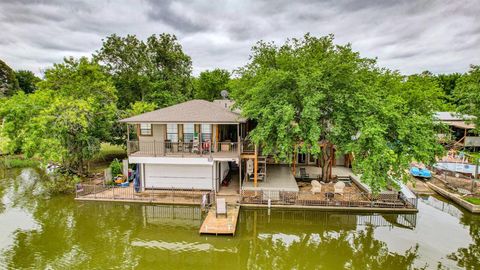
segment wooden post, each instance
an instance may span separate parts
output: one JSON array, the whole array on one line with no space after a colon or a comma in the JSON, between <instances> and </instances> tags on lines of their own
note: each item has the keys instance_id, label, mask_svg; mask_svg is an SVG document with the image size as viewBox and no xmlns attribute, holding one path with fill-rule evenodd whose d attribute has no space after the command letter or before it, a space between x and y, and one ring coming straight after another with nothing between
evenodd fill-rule
<instances>
[{"instance_id":1,"label":"wooden post","mask_svg":"<svg viewBox=\"0 0 480 270\"><path fill-rule=\"evenodd\" d=\"M257 187L258 174L257 170L258 172L258 158L257 160L258 154L257 150L257 146L255 143L255 147L254 164L254 187Z\"/></svg>"}]
</instances>

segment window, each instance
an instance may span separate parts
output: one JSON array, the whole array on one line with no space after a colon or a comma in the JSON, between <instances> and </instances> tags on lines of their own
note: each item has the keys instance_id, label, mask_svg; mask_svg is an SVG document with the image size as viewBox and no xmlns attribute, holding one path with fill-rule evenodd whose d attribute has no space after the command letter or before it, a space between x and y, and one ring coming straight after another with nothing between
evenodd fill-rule
<instances>
[{"instance_id":1,"label":"window","mask_svg":"<svg viewBox=\"0 0 480 270\"><path fill-rule=\"evenodd\" d=\"M178 142L178 128L177 124L167 124L167 140L170 140L172 142Z\"/></svg>"},{"instance_id":2,"label":"window","mask_svg":"<svg viewBox=\"0 0 480 270\"><path fill-rule=\"evenodd\" d=\"M211 142L212 136L212 126L208 124L203 124L202 123L201 128L202 141L210 140Z\"/></svg>"},{"instance_id":3,"label":"window","mask_svg":"<svg viewBox=\"0 0 480 270\"><path fill-rule=\"evenodd\" d=\"M140 125L140 135L143 136L152 136L152 125L150 124L143 123L141 124Z\"/></svg>"},{"instance_id":4,"label":"window","mask_svg":"<svg viewBox=\"0 0 480 270\"><path fill-rule=\"evenodd\" d=\"M194 124L183 124L183 134L184 142L189 142L193 140L194 136Z\"/></svg>"}]
</instances>

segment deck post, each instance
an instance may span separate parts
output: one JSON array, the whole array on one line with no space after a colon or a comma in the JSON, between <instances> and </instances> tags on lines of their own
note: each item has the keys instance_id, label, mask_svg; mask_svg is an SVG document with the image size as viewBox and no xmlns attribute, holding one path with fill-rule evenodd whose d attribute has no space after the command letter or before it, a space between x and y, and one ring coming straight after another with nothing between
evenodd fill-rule
<instances>
[{"instance_id":1,"label":"deck post","mask_svg":"<svg viewBox=\"0 0 480 270\"><path fill-rule=\"evenodd\" d=\"M255 147L254 164L254 187L257 187L258 174L257 169L258 171L258 162L257 158L258 154L257 150L257 146L255 143Z\"/></svg>"}]
</instances>

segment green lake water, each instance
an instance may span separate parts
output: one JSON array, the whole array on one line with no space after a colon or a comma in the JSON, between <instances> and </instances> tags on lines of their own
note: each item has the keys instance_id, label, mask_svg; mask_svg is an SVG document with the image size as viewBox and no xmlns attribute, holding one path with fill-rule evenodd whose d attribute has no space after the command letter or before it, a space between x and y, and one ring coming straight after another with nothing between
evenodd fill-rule
<instances>
[{"instance_id":1,"label":"green lake water","mask_svg":"<svg viewBox=\"0 0 480 270\"><path fill-rule=\"evenodd\" d=\"M480 269L480 216L466 213L453 204L436 196L422 197L419 201L419 213L406 215L342 213L321 211L241 210L236 237L199 236L198 231L202 221L202 212L196 207L90 202L75 202L72 196L44 196L42 178L34 168L0 171L0 269L228 269L413 269L417 268L434 269Z\"/></svg>"}]
</instances>

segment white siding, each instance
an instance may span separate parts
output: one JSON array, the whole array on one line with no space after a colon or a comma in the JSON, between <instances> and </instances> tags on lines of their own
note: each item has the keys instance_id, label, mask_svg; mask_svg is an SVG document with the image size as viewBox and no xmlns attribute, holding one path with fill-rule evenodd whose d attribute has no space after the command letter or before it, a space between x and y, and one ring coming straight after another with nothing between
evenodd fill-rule
<instances>
[{"instance_id":1,"label":"white siding","mask_svg":"<svg viewBox=\"0 0 480 270\"><path fill-rule=\"evenodd\" d=\"M145 164L145 188L179 188L190 189L211 190L213 189L212 176L212 165L184 165L162 164Z\"/></svg>"}]
</instances>

